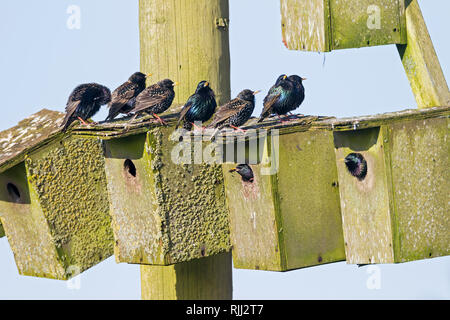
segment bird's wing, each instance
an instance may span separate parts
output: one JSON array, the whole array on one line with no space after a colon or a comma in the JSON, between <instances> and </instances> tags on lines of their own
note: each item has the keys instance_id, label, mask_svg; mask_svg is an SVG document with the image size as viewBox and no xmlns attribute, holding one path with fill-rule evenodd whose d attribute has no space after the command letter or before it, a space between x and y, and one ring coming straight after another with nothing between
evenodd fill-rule
<instances>
[{"instance_id":1,"label":"bird's wing","mask_svg":"<svg viewBox=\"0 0 450 320\"><path fill-rule=\"evenodd\" d=\"M241 99L237 98L235 98L226 104L220 107L216 113L213 121L211 122L210 127L214 127L221 123L226 121L227 120L231 117L239 113L242 109L246 107L247 103L247 102Z\"/></svg>"},{"instance_id":2,"label":"bird's wing","mask_svg":"<svg viewBox=\"0 0 450 320\"><path fill-rule=\"evenodd\" d=\"M131 82L127 81L116 89L112 94L111 104L110 102L109 106L111 107L119 105L123 106L124 105L128 103L128 101L134 97L138 88L139 87L135 84Z\"/></svg>"},{"instance_id":3,"label":"bird's wing","mask_svg":"<svg viewBox=\"0 0 450 320\"><path fill-rule=\"evenodd\" d=\"M156 105L163 102L168 96L168 92L162 88L157 84L154 84L146 89L137 96L135 106L130 112L138 112L146 109Z\"/></svg>"},{"instance_id":4,"label":"bird's wing","mask_svg":"<svg viewBox=\"0 0 450 320\"><path fill-rule=\"evenodd\" d=\"M120 112L123 107L128 104L130 100L134 98L136 93L137 93L138 87L137 85L129 81L127 81L116 89L112 94L111 101L108 105L109 109L110 107L108 118L106 119L112 119L116 117Z\"/></svg>"},{"instance_id":5,"label":"bird's wing","mask_svg":"<svg viewBox=\"0 0 450 320\"><path fill-rule=\"evenodd\" d=\"M81 100L71 100L67 103L66 108L66 114L64 119L62 123L61 124L62 127L66 127L66 126L80 104L81 102Z\"/></svg>"},{"instance_id":6,"label":"bird's wing","mask_svg":"<svg viewBox=\"0 0 450 320\"><path fill-rule=\"evenodd\" d=\"M192 96L191 96L183 107L180 113L178 121L176 127L177 128L181 122L185 117L187 113L191 108L193 105L193 101Z\"/></svg>"},{"instance_id":7,"label":"bird's wing","mask_svg":"<svg viewBox=\"0 0 450 320\"><path fill-rule=\"evenodd\" d=\"M264 106L263 110L261 114L261 118L259 122L266 117L270 116L274 103L277 102L281 95L281 93L279 93L275 95L268 95L264 100Z\"/></svg>"}]
</instances>

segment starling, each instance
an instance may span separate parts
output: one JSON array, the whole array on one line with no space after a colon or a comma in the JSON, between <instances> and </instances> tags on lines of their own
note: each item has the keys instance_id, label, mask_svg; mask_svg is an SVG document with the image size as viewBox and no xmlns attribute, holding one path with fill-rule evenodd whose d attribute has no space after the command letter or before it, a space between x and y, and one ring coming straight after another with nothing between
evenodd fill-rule
<instances>
[{"instance_id":1,"label":"starling","mask_svg":"<svg viewBox=\"0 0 450 320\"><path fill-rule=\"evenodd\" d=\"M196 90L194 94L189 97L186 103L181 111L178 122L176 127L177 129L181 121L185 121L183 127L187 130L191 130L192 126L197 121L206 122L211 118L215 111L217 105L216 103L214 91L209 87L209 82L205 81L201 81L198 85Z\"/></svg>"},{"instance_id":2,"label":"starling","mask_svg":"<svg viewBox=\"0 0 450 320\"><path fill-rule=\"evenodd\" d=\"M72 122L78 119L85 125L87 125L86 121L97 113L102 105L109 103L111 100L111 91L106 87L96 83L90 83L86 84L82 84L76 87L69 96L66 106L66 115L61 125L63 128L62 132L65 132Z\"/></svg>"},{"instance_id":3,"label":"starling","mask_svg":"<svg viewBox=\"0 0 450 320\"><path fill-rule=\"evenodd\" d=\"M292 76L288 78L287 75L280 75L275 84L270 89L267 95L264 99L264 107L258 122L261 122L272 114L283 115L297 108L304 99L304 89L301 81L306 79L296 76Z\"/></svg>"},{"instance_id":4,"label":"starling","mask_svg":"<svg viewBox=\"0 0 450 320\"><path fill-rule=\"evenodd\" d=\"M242 181L247 182L252 182L254 181L254 177L253 172L250 166L246 164L239 164L237 167L230 170L228 171L231 172L236 172L240 174L242 178Z\"/></svg>"},{"instance_id":5,"label":"starling","mask_svg":"<svg viewBox=\"0 0 450 320\"><path fill-rule=\"evenodd\" d=\"M290 112L296 109L301 105L305 98L305 90L302 82L307 79L301 77L297 75L292 75L287 78L294 84L295 89L294 102L288 112Z\"/></svg>"},{"instance_id":6,"label":"starling","mask_svg":"<svg viewBox=\"0 0 450 320\"><path fill-rule=\"evenodd\" d=\"M178 84L169 79L164 79L150 86L141 92L136 98L136 102L134 108L130 112L136 113L132 119L133 121L140 113L144 112L151 115L164 125L165 123L157 114L165 112L171 105L174 99L175 95L174 86Z\"/></svg>"},{"instance_id":7,"label":"starling","mask_svg":"<svg viewBox=\"0 0 450 320\"><path fill-rule=\"evenodd\" d=\"M113 91L112 96L111 102L109 104L109 114L105 121L112 120L120 113L129 113L133 109L135 102L137 96L145 89L146 85L146 78L152 74L146 75L140 72L137 72L130 76L128 80Z\"/></svg>"},{"instance_id":8,"label":"starling","mask_svg":"<svg viewBox=\"0 0 450 320\"><path fill-rule=\"evenodd\" d=\"M246 123L251 116L254 110L255 104L255 95L260 91L254 91L247 89L240 92L237 97L219 108L215 115L213 120L208 127L212 128L221 129L227 126L231 127L237 130L240 130L239 127Z\"/></svg>"},{"instance_id":9,"label":"starling","mask_svg":"<svg viewBox=\"0 0 450 320\"><path fill-rule=\"evenodd\" d=\"M367 163L363 156L359 153L350 153L343 159L349 172L355 177L356 177L360 180L364 179L367 173Z\"/></svg>"}]
</instances>

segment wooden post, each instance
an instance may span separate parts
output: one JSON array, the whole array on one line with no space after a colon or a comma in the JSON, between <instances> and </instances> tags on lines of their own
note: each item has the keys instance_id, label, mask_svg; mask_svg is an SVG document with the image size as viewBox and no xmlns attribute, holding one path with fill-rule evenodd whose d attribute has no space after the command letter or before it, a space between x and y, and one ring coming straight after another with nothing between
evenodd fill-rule
<instances>
[{"instance_id":1,"label":"wooden post","mask_svg":"<svg viewBox=\"0 0 450 320\"><path fill-rule=\"evenodd\" d=\"M142 299L147 300L228 300L232 299L232 285L231 278L232 268L231 255L228 253L223 253L218 255L181 263L171 266L141 266L141 285Z\"/></svg>"},{"instance_id":2,"label":"wooden post","mask_svg":"<svg viewBox=\"0 0 450 320\"><path fill-rule=\"evenodd\" d=\"M155 81L165 78L169 78L180 83L176 90L175 104L183 104L194 91L199 81L204 80L209 81L216 95L218 105L226 102L230 97L230 65L228 31L228 19L229 15L228 0L199 0L195 1L177 0L140 0L140 33L141 55L141 72L151 72ZM180 299L230 299L232 282L231 261L229 252L220 255L196 260L173 266L141 266L142 292L142 299L163 299L167 298ZM183 291L167 293L158 291L163 288L176 288ZM209 281L197 281L202 274L209 274Z\"/></svg>"},{"instance_id":3,"label":"wooden post","mask_svg":"<svg viewBox=\"0 0 450 320\"><path fill-rule=\"evenodd\" d=\"M417 0L406 0L407 45L397 45L400 56L417 102L418 108L424 108L438 106L445 106L450 104L450 93L436 53L419 6Z\"/></svg>"}]
</instances>

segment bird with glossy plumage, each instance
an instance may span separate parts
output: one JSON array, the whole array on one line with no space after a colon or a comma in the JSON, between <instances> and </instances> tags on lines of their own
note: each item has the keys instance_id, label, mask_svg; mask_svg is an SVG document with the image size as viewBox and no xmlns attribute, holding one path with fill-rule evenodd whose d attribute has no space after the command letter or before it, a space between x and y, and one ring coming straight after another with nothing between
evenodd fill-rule
<instances>
[{"instance_id":1,"label":"bird with glossy plumage","mask_svg":"<svg viewBox=\"0 0 450 320\"><path fill-rule=\"evenodd\" d=\"M304 86L297 82L296 76L291 76L291 78L284 74L279 76L275 84L270 89L263 102L264 107L259 119L258 122L261 122L272 114L276 114L278 117L294 110L304 101L304 87L302 92L301 88Z\"/></svg>"},{"instance_id":2,"label":"bird with glossy plumage","mask_svg":"<svg viewBox=\"0 0 450 320\"><path fill-rule=\"evenodd\" d=\"M363 156L359 153L350 153L343 159L347 168L351 175L352 175L360 180L364 179L367 173L367 163Z\"/></svg>"},{"instance_id":3,"label":"bird with glossy plumage","mask_svg":"<svg viewBox=\"0 0 450 320\"><path fill-rule=\"evenodd\" d=\"M191 130L193 125L196 126L193 122L205 122L209 120L213 115L217 106L215 95L214 91L210 87L209 82L205 81L200 81L197 86L195 93L189 97L187 101L181 111L179 117L176 127L177 128L183 120L183 128L187 130Z\"/></svg>"},{"instance_id":4,"label":"bird with glossy plumage","mask_svg":"<svg viewBox=\"0 0 450 320\"><path fill-rule=\"evenodd\" d=\"M254 176L253 171L249 165L247 164L240 164L236 166L237 167L230 170L228 171L231 172L237 172L240 176L241 174L242 181L247 182L253 182L254 180Z\"/></svg>"},{"instance_id":5,"label":"bird with glossy plumage","mask_svg":"<svg viewBox=\"0 0 450 320\"><path fill-rule=\"evenodd\" d=\"M151 115L158 120L162 124L166 123L157 115L164 112L171 106L175 96L174 86L178 84L169 79L164 79L148 87L139 94L136 98L136 102L134 107L129 113L135 113L132 119L133 121L136 117L144 112Z\"/></svg>"},{"instance_id":6,"label":"bird with glossy plumage","mask_svg":"<svg viewBox=\"0 0 450 320\"><path fill-rule=\"evenodd\" d=\"M290 75L288 78L294 85L295 88L294 101L290 108L287 109L287 113L289 113L300 107L305 98L305 89L303 85L303 81L307 80L297 75Z\"/></svg>"},{"instance_id":7,"label":"bird with glossy plumage","mask_svg":"<svg viewBox=\"0 0 450 320\"><path fill-rule=\"evenodd\" d=\"M215 114L213 120L207 128L214 128L220 130L225 127L229 126L236 130L243 130L238 127L243 126L250 118L254 110L255 106L255 95L260 91L254 91L246 89L239 93L237 97L219 108Z\"/></svg>"},{"instance_id":8,"label":"bird with glossy plumage","mask_svg":"<svg viewBox=\"0 0 450 320\"><path fill-rule=\"evenodd\" d=\"M111 101L108 106L109 108L109 114L105 121L113 120L116 117L121 113L124 114L128 114L133 108L135 104L136 98L146 87L146 80L151 74L146 75L146 74L140 72L136 72L130 76L128 80L113 91Z\"/></svg>"},{"instance_id":9,"label":"bird with glossy plumage","mask_svg":"<svg viewBox=\"0 0 450 320\"><path fill-rule=\"evenodd\" d=\"M79 119L82 124L87 125L86 121L97 113L102 105L108 104L111 100L111 91L106 87L97 83L88 83L86 84L82 84L76 87L69 96L65 109L66 113L65 117L61 125L64 133L70 125L76 120Z\"/></svg>"}]
</instances>

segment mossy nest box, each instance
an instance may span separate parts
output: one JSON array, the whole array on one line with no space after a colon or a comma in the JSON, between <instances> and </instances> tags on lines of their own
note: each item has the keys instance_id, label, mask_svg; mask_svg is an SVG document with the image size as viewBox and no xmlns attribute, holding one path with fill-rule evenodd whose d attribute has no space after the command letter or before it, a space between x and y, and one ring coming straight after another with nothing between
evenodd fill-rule
<instances>
[{"instance_id":1,"label":"mossy nest box","mask_svg":"<svg viewBox=\"0 0 450 320\"><path fill-rule=\"evenodd\" d=\"M115 241L115 256L117 262L156 265L168 265L214 255L230 250L228 213L226 209L222 171L220 165L210 164L178 163L176 151L181 142L171 137L175 130L173 120L166 120L170 126L160 126L151 121L145 124L140 123L141 128L129 128L124 131L117 129L118 134L113 139L104 139L105 165ZM103 135L100 129L97 134Z\"/></svg>"},{"instance_id":2,"label":"mossy nest box","mask_svg":"<svg viewBox=\"0 0 450 320\"><path fill-rule=\"evenodd\" d=\"M1 220L20 273L26 275L59 279L67 279L95 265L113 254L113 238L109 208L102 145L98 139L82 138L60 135L58 126L65 114L47 110L43 110L22 121L15 127L0 133L2 152L0 156L0 204Z\"/></svg>"},{"instance_id":3,"label":"mossy nest box","mask_svg":"<svg viewBox=\"0 0 450 320\"><path fill-rule=\"evenodd\" d=\"M448 107L426 109L422 111L415 110L382 115L378 117L371 117L349 120L348 127L334 133L344 234L347 262L357 264L380 263L396 263L448 255L450 251L450 220L448 198L450 188L449 133L449 120L450 112ZM352 175L356 172L342 160L350 154L358 154L365 164L366 169L363 175Z\"/></svg>"},{"instance_id":4,"label":"mossy nest box","mask_svg":"<svg viewBox=\"0 0 450 320\"><path fill-rule=\"evenodd\" d=\"M283 39L288 48L294 50L325 52L337 49L354 48L391 44L406 44L405 0L281 0L282 29Z\"/></svg>"},{"instance_id":5,"label":"mossy nest box","mask_svg":"<svg viewBox=\"0 0 450 320\"><path fill-rule=\"evenodd\" d=\"M333 135L331 131L320 129L310 129L310 119L305 118L291 127L278 130L265 122L263 127L259 128L258 136L250 137L246 140L231 140L226 148L226 160L230 162L223 165L228 208L230 212L231 230L231 239L233 247L233 261L236 268L282 271L345 260L344 244L340 208L337 171L334 153ZM248 163L253 172L253 181L246 181L238 174L229 170L241 163ZM237 151L234 159L228 157L233 147Z\"/></svg>"}]
</instances>

